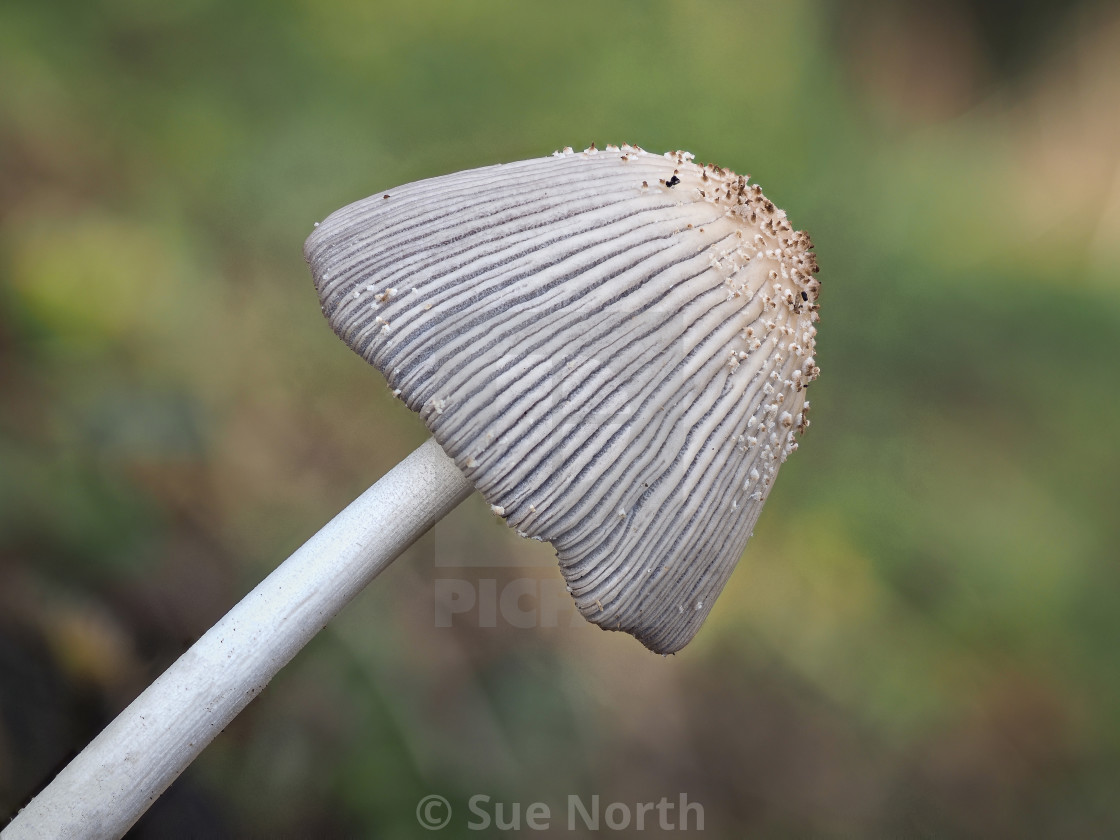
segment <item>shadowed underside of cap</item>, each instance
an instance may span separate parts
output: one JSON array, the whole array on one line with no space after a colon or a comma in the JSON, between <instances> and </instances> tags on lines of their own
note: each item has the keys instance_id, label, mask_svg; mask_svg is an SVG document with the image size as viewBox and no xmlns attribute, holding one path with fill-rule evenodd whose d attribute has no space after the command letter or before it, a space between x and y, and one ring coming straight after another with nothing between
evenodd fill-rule
<instances>
[{"instance_id":1,"label":"shadowed underside of cap","mask_svg":"<svg viewBox=\"0 0 1120 840\"><path fill-rule=\"evenodd\" d=\"M343 208L318 225L304 248L325 313L336 334L381 372L493 507L519 534L552 542L576 605L587 619L605 628L628 631L657 653L677 651L696 634L744 548L779 469L808 423L804 388L819 374L813 357L818 288L811 244L756 187L729 170L694 164L689 153L650 154L637 147L606 147L447 175L398 187Z\"/></svg>"}]
</instances>

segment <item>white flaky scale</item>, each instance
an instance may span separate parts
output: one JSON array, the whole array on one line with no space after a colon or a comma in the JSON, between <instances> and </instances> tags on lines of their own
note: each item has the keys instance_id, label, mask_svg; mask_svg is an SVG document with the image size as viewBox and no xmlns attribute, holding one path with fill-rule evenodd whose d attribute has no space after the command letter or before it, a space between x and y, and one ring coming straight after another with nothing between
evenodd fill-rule
<instances>
[{"instance_id":1,"label":"white flaky scale","mask_svg":"<svg viewBox=\"0 0 1120 840\"><path fill-rule=\"evenodd\" d=\"M584 617L607 629L628 631L657 653L678 651L696 634L742 553L780 465L808 424L804 389L820 374L813 357L819 283L811 243L747 178L713 165L700 166L685 152L656 155L628 145L576 152L567 148L549 157L471 170L409 184L341 208L313 230L305 249L327 320L349 346L378 369L498 514L520 533L553 543L567 585ZM360 300L362 291L375 292L376 313Z\"/></svg>"}]
</instances>

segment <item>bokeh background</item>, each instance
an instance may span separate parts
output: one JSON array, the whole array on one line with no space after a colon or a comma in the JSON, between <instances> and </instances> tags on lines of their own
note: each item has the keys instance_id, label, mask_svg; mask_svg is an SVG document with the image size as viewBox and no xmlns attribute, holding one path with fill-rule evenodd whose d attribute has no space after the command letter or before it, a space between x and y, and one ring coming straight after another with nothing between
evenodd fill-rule
<instances>
[{"instance_id":1,"label":"bokeh background","mask_svg":"<svg viewBox=\"0 0 1120 840\"><path fill-rule=\"evenodd\" d=\"M548 804L562 816L569 793L632 804L685 795L705 808L705 833L714 837L1120 837L1120 447L1120 281L1120 9L1113 3L986 0L787 0L783 2L480 2L6 0L0 21L0 818L13 812L225 610L350 499L425 438L424 428L323 322L300 248L314 221L347 202L410 180L595 142L681 149L751 175L815 242L822 271L821 380L812 387L813 425L782 475L741 564L702 634L677 657L655 657L631 639L577 623L526 629L465 614L437 627L439 580L465 580L478 591L532 576L544 587L559 579L548 549L512 536L476 497L424 538L323 632L223 734L134 829L134 837L417 836L416 802L430 792L448 797L457 815L440 836L467 836L467 799Z\"/></svg>"}]
</instances>

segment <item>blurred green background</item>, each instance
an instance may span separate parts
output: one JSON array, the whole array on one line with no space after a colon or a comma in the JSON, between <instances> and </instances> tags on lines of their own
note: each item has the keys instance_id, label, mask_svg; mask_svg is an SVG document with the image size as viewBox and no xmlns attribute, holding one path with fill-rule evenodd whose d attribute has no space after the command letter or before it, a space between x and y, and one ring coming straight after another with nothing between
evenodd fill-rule
<instances>
[{"instance_id":1,"label":"blurred green background","mask_svg":"<svg viewBox=\"0 0 1120 840\"><path fill-rule=\"evenodd\" d=\"M237 599L356 494L426 437L423 427L323 322L300 248L314 221L356 198L420 177L604 142L678 149L750 174L816 243L824 288L812 427L785 468L741 564L700 637L675 658L655 657L630 638L579 624L525 629L468 615L436 627L438 581L466 580L480 592L529 575L549 585L559 578L548 548L513 537L476 497L416 545L313 642L200 758L134 830L135 837L420 836L415 803L430 792L448 797L456 817L438 836L468 836L468 798L551 805L554 836L565 836L567 795L634 804L685 795L702 805L710 837L1120 837L1120 516L1120 386L1120 11L1115 4L800 0L781 2L360 2L356 0L5 2L0 11L0 817L11 813Z\"/></svg>"}]
</instances>

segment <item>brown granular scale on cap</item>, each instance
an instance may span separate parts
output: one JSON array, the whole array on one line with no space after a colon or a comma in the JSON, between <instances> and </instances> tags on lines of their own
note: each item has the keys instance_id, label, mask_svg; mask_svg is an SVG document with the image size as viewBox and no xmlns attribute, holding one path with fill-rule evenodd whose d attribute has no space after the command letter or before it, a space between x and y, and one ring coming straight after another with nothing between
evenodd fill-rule
<instances>
[{"instance_id":1,"label":"brown granular scale on cap","mask_svg":"<svg viewBox=\"0 0 1120 840\"><path fill-rule=\"evenodd\" d=\"M756 227L767 240L764 255L778 261L788 274L798 293L795 297L801 300L789 303L795 312L808 311L814 322L819 320L817 301L821 283L815 276L819 271L810 237L806 232L794 229L783 211L764 195L759 184L748 184L750 175L741 175L709 162L702 166L693 162L691 153L676 150L665 155L678 163L676 173L683 186L689 185L689 176L696 181L691 185L704 200L727 207L727 215L735 215L749 225Z\"/></svg>"},{"instance_id":2,"label":"brown granular scale on cap","mask_svg":"<svg viewBox=\"0 0 1120 840\"><path fill-rule=\"evenodd\" d=\"M809 427L809 402L801 394L821 374L815 360L816 323L819 319L819 270L809 235L792 227L784 212L764 195L759 185L749 183L749 177L714 164L697 165L689 152L677 151L664 154L674 165L675 190L693 190L696 197L721 207L736 226L737 244L713 257L713 266L724 274L729 298L741 298L744 306L758 297L764 315L746 327L729 350L728 367L734 372L743 360L770 343L779 369L772 371L764 392L768 395L738 439L744 454L760 448L763 456L758 463L757 486L765 489L773 483L779 464L798 448L796 440ZM741 280L743 267L760 260L768 275L760 289Z\"/></svg>"}]
</instances>

